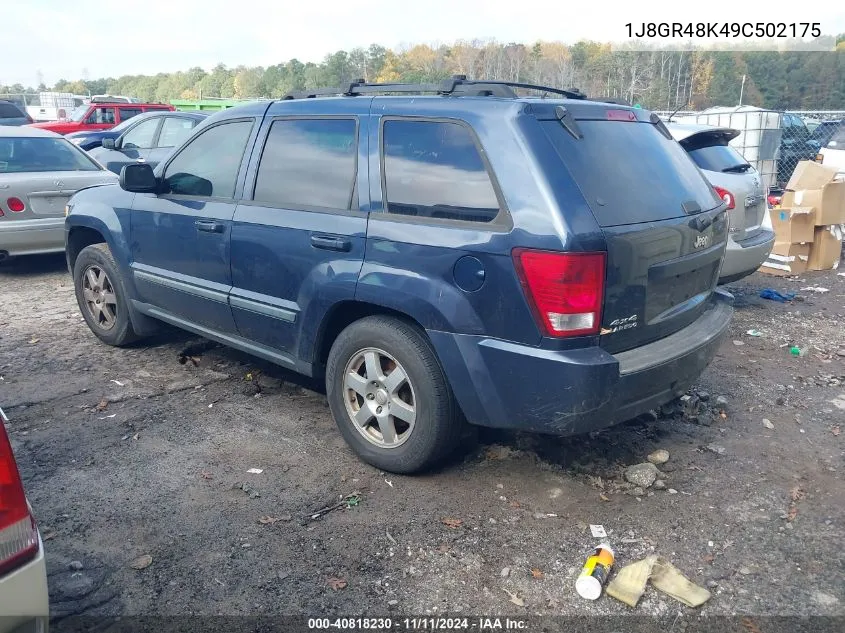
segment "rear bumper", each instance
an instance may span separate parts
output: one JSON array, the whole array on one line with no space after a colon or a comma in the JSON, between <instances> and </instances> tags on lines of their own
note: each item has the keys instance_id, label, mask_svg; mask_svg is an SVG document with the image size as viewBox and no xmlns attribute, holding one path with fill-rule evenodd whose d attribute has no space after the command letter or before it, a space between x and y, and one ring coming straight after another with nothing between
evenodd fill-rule
<instances>
[{"instance_id":1,"label":"rear bumper","mask_svg":"<svg viewBox=\"0 0 845 633\"><path fill-rule=\"evenodd\" d=\"M47 578L43 544L39 542L39 551L37 557L22 567L0 578L0 633L46 632L49 613Z\"/></svg>"},{"instance_id":2,"label":"rear bumper","mask_svg":"<svg viewBox=\"0 0 845 633\"><path fill-rule=\"evenodd\" d=\"M65 248L64 239L64 217L57 218L51 217L28 220L20 220L0 222L0 251L5 251L10 256L28 255L58 252L63 252Z\"/></svg>"},{"instance_id":3,"label":"rear bumper","mask_svg":"<svg viewBox=\"0 0 845 633\"><path fill-rule=\"evenodd\" d=\"M636 349L613 355L596 346L566 351L546 350L483 337L433 331L429 333L456 397L469 422L483 426L509 428L562 435L577 434L599 429L633 418L681 395L695 382L714 356L728 327L733 310L726 299L720 299L691 325L663 339Z\"/></svg>"},{"instance_id":4,"label":"rear bumper","mask_svg":"<svg viewBox=\"0 0 845 633\"><path fill-rule=\"evenodd\" d=\"M728 283L742 278L756 271L768 257L775 243L775 236L773 230L763 229L753 237L739 242L729 238L719 278L719 283Z\"/></svg>"}]
</instances>

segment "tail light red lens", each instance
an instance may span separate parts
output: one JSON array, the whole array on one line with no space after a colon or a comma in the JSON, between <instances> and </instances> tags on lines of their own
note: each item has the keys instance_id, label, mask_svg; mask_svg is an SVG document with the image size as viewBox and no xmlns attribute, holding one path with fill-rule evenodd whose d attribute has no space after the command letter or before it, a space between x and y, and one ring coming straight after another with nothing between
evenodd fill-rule
<instances>
[{"instance_id":1,"label":"tail light red lens","mask_svg":"<svg viewBox=\"0 0 845 633\"><path fill-rule=\"evenodd\" d=\"M604 293L606 260L606 253L564 253L515 248L513 255L515 266L528 301L544 334L553 337L564 337L595 334L599 331Z\"/></svg>"},{"instance_id":2,"label":"tail light red lens","mask_svg":"<svg viewBox=\"0 0 845 633\"><path fill-rule=\"evenodd\" d=\"M36 555L38 548L38 537L34 521L30 513L17 467L5 427L8 421L0 409L0 474L0 575L22 565Z\"/></svg>"},{"instance_id":3,"label":"tail light red lens","mask_svg":"<svg viewBox=\"0 0 845 633\"><path fill-rule=\"evenodd\" d=\"M729 191L720 187L714 186L714 189L719 197L725 202L729 210L735 208L735 198L733 194Z\"/></svg>"},{"instance_id":4,"label":"tail light red lens","mask_svg":"<svg viewBox=\"0 0 845 633\"><path fill-rule=\"evenodd\" d=\"M25 205L23 201L16 197L12 197L7 200L7 205L10 211L17 213L25 211Z\"/></svg>"}]
</instances>

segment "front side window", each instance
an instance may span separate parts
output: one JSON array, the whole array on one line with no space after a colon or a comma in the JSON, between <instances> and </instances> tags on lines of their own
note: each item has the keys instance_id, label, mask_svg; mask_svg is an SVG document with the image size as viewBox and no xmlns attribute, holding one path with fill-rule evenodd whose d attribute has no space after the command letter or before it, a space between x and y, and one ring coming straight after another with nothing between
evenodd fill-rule
<instances>
[{"instance_id":1,"label":"front side window","mask_svg":"<svg viewBox=\"0 0 845 633\"><path fill-rule=\"evenodd\" d=\"M122 149L147 149L152 147L154 136L159 123L159 119L150 119L140 123L125 134L122 143Z\"/></svg>"},{"instance_id":2,"label":"front side window","mask_svg":"<svg viewBox=\"0 0 845 633\"><path fill-rule=\"evenodd\" d=\"M164 175L164 190L170 194L229 198L233 197L236 180L246 146L253 124L251 120L225 123L208 129L192 140L169 164Z\"/></svg>"},{"instance_id":3,"label":"front side window","mask_svg":"<svg viewBox=\"0 0 845 633\"><path fill-rule=\"evenodd\" d=\"M197 122L196 120L177 117L166 117L163 122L158 143L158 147L165 148L170 147L174 147L180 144L187 138Z\"/></svg>"},{"instance_id":4,"label":"front side window","mask_svg":"<svg viewBox=\"0 0 845 633\"><path fill-rule=\"evenodd\" d=\"M465 125L454 122L400 120L386 120L383 126L382 152L383 150L386 209L388 213L420 217L485 222L491 222L499 213L499 203L490 177L471 133Z\"/></svg>"},{"instance_id":5,"label":"front side window","mask_svg":"<svg viewBox=\"0 0 845 633\"><path fill-rule=\"evenodd\" d=\"M115 112L114 108L109 108L97 107L89 114L85 122L89 124L108 124L113 125L115 122Z\"/></svg>"},{"instance_id":6,"label":"front side window","mask_svg":"<svg viewBox=\"0 0 845 633\"><path fill-rule=\"evenodd\" d=\"M338 209L348 209L351 201L356 169L357 140L356 123L355 119L293 119L275 121L272 125L261 157L254 193L254 200L270 206L283 207L312 207Z\"/></svg>"}]
</instances>

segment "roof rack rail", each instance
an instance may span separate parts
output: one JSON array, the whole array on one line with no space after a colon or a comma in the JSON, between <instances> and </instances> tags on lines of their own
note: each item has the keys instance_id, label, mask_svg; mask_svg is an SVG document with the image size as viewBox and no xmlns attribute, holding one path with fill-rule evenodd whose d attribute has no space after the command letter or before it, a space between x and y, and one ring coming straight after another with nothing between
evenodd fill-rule
<instances>
[{"instance_id":1,"label":"roof rack rail","mask_svg":"<svg viewBox=\"0 0 845 633\"><path fill-rule=\"evenodd\" d=\"M576 88L566 89L516 82L479 80L467 80L466 75L455 75L450 78L437 83L419 84L393 83L368 83L363 79L357 79L341 87L323 88L313 90L292 92L283 96L282 100L304 99L328 96L353 96L388 93L433 93L446 96L491 96L507 98L514 98L518 96L514 88L533 90L546 94L550 93L563 96L570 99L587 99L586 95Z\"/></svg>"}]
</instances>

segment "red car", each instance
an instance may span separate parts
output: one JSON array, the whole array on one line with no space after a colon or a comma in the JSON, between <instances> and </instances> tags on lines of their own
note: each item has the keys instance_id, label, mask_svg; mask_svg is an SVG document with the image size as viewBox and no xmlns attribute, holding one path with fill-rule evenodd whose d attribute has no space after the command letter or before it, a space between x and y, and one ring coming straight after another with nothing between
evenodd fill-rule
<instances>
[{"instance_id":1,"label":"red car","mask_svg":"<svg viewBox=\"0 0 845 633\"><path fill-rule=\"evenodd\" d=\"M62 135L80 131L95 130L106 130L141 113L157 110L172 111L176 110L172 105L164 104L140 103L92 103L80 106L73 110L67 119L32 124L33 127L48 130Z\"/></svg>"}]
</instances>

